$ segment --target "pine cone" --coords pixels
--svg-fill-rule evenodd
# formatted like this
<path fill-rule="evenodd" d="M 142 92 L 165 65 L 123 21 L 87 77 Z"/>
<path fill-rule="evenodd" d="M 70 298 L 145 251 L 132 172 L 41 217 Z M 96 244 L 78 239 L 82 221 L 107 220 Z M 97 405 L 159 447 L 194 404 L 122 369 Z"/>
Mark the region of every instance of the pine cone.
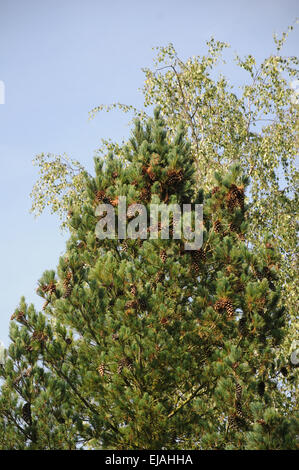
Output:
<path fill-rule="evenodd" d="M 246 319 L 247 318 L 243 317 L 239 320 L 238 327 L 238 329 L 241 336 L 246 336 L 248 332 L 246 323 Z"/>
<path fill-rule="evenodd" d="M 222 230 L 222 225 L 220 220 L 218 218 L 213 224 L 214 231 L 217 233 L 220 233 Z"/>
<path fill-rule="evenodd" d="M 132 370 L 132 361 L 128 358 L 126 358 L 125 361 L 125 367 L 126 367 L 130 370 Z"/>
<path fill-rule="evenodd" d="M 128 245 L 126 240 L 125 239 L 122 243 L 122 248 L 124 252 L 127 252 L 128 250 Z"/>
<path fill-rule="evenodd" d="M 136 285 L 132 284 L 131 283 L 130 289 L 130 293 L 133 294 L 131 295 L 135 297 L 137 293 L 137 289 Z"/>
<path fill-rule="evenodd" d="M 228 425 L 231 430 L 237 430 L 238 428 L 237 420 L 235 415 L 233 414 L 228 417 Z"/>
<path fill-rule="evenodd" d="M 27 324 L 27 321 L 25 317 L 25 313 L 23 311 L 19 311 L 11 317 L 13 318 L 11 319 L 15 319 L 14 318 L 19 322 L 23 324 Z"/>
<path fill-rule="evenodd" d="M 56 285 L 54 281 L 51 281 L 48 286 L 48 291 L 50 295 L 56 292 Z"/>
<path fill-rule="evenodd" d="M 236 402 L 240 403 L 242 399 L 242 387 L 237 381 L 236 386 L 235 394 L 236 398 Z"/>
<path fill-rule="evenodd" d="M 240 292 L 244 290 L 244 286 L 245 287 L 243 282 L 242 282 L 240 278 L 238 278 L 235 283 L 235 286 L 237 290 L 238 291 Z"/>
<path fill-rule="evenodd" d="M 158 271 L 155 277 L 155 283 L 159 283 L 160 282 L 164 279 L 164 275 L 163 271 Z"/>
<path fill-rule="evenodd" d="M 166 184 L 170 186 L 172 186 L 179 183 L 183 180 L 183 170 L 181 169 L 169 169 L 167 173 L 167 177 Z"/>
<path fill-rule="evenodd" d="M 138 305 L 138 302 L 135 300 L 130 300 L 125 303 L 125 308 L 128 309 L 136 309 Z"/>
<path fill-rule="evenodd" d="M 31 426 L 32 422 L 31 410 L 31 406 L 28 402 L 24 404 L 22 410 L 22 417 L 25 422 L 30 426 Z"/>
<path fill-rule="evenodd" d="M 235 407 L 236 409 L 236 413 L 237 417 L 243 419 L 244 417 L 244 416 L 241 404 L 239 403 L 241 402 L 237 402 Z"/>
<path fill-rule="evenodd" d="M 148 167 L 147 168 L 145 172 L 146 172 L 146 173 L 149 177 L 151 181 L 154 181 L 156 177 L 154 171 L 153 173 L 153 168 L 154 167 L 150 166 Z"/>
<path fill-rule="evenodd" d="M 229 226 L 229 230 L 232 232 L 238 232 L 238 228 L 234 223 L 230 223 Z"/>
<path fill-rule="evenodd" d="M 127 367 L 130 371 L 132 368 L 132 363 L 130 359 L 125 357 L 118 362 L 118 364 L 117 373 L 120 374 L 123 370 L 124 367 Z"/>
<path fill-rule="evenodd" d="M 261 281 L 263 278 L 263 274 L 260 272 L 259 271 L 256 267 L 253 267 L 253 273 L 256 278 Z"/>
<path fill-rule="evenodd" d="M 233 305 L 230 299 L 227 299 L 226 301 L 225 308 L 228 315 L 228 317 L 232 317 L 234 314 L 235 313 Z"/>
<path fill-rule="evenodd" d="M 161 259 L 163 263 L 165 263 L 167 259 L 167 254 L 165 250 L 162 250 L 160 253 L 160 259 Z"/>
<path fill-rule="evenodd" d="M 66 288 L 65 286 L 65 291 L 63 295 L 63 298 L 67 298 L 71 295 L 72 289 L 73 288 L 69 285 L 68 284 Z"/>
<path fill-rule="evenodd" d="M 147 188 L 143 188 L 140 193 L 140 200 L 143 202 L 148 202 L 150 198 L 151 194 L 151 193 L 150 189 Z"/>
<path fill-rule="evenodd" d="M 144 298 L 142 296 L 139 300 L 139 304 L 141 309 L 144 310 L 146 310 L 147 304 Z"/>
<path fill-rule="evenodd" d="M 98 370 L 99 374 L 103 377 L 105 374 L 105 364 L 103 363 L 101 363 L 98 368 Z"/>
<path fill-rule="evenodd" d="M 242 209 L 244 208 L 244 201 L 245 197 L 244 192 L 244 187 L 238 187 L 238 200 L 239 204 Z"/>
<path fill-rule="evenodd" d="M 226 200 L 228 209 L 232 211 L 235 207 L 239 206 L 239 207 L 243 208 L 244 204 L 244 188 L 242 187 L 238 187 L 234 184 L 232 184 L 228 193 L 227 192 Z"/>
<path fill-rule="evenodd" d="M 225 309 L 226 301 L 226 299 L 221 298 L 217 300 L 214 306 L 215 311 L 219 312 Z"/>
<path fill-rule="evenodd" d="M 228 421 L 229 427 L 232 431 L 236 431 L 240 429 L 244 423 L 244 418 L 240 416 L 236 413 L 234 413 L 228 417 Z"/>
<path fill-rule="evenodd" d="M 41 343 L 42 343 L 46 342 L 48 338 L 46 334 L 44 332 L 40 331 L 34 331 L 32 335 L 32 340 L 35 340 Z"/>
<path fill-rule="evenodd" d="M 191 251 L 191 255 L 194 261 L 194 262 L 198 263 L 203 262 L 206 260 L 206 254 L 202 247 L 198 250 L 193 250 Z"/>
<path fill-rule="evenodd" d="M 200 264 L 198 262 L 194 261 L 191 266 L 191 268 L 195 276 L 198 277 L 200 273 Z"/>
<path fill-rule="evenodd" d="M 105 191 L 101 190 L 98 190 L 96 193 L 95 197 L 96 201 L 96 202 L 100 203 L 98 202 L 102 202 L 105 196 Z"/>
<path fill-rule="evenodd" d="M 214 306 L 214 309 L 219 313 L 224 311 L 225 310 L 229 317 L 232 317 L 234 314 L 234 308 L 232 303 L 230 299 L 226 297 L 221 297 L 223 298 L 218 299 Z"/>

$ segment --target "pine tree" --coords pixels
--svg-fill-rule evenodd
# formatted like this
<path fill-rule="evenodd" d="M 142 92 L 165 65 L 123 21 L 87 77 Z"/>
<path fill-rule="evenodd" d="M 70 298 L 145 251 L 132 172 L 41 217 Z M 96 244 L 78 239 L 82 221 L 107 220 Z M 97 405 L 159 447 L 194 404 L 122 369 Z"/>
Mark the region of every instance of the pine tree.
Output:
<path fill-rule="evenodd" d="M 69 220 L 71 233 L 64 256 L 60 258 L 57 273 L 47 270 L 39 282 L 38 293 L 48 302 L 43 312 L 37 312 L 22 299 L 13 316 L 10 330 L 11 342 L 1 372 L 3 379 L 0 401 L 1 448 L 64 449 L 86 448 L 99 449 L 264 449 L 296 448 L 296 422 L 293 417 L 277 415 L 274 403 L 285 398 L 279 392 L 275 354 L 284 334 L 285 315 L 276 286 L 277 254 L 265 245 L 262 256 L 256 256 L 246 241 L 247 229 L 245 195 L 247 180 L 236 165 L 227 175 L 216 174 L 214 190 L 204 195 L 194 189 L 194 164 L 181 127 L 174 138 L 170 138 L 158 110 L 143 128 L 138 120 L 125 151 L 127 165 L 110 155 L 105 162 L 95 158 L 95 178 L 85 176 L 89 202 L 80 210 L 74 209 Z M 128 205 L 141 202 L 149 207 L 150 201 L 179 204 L 204 202 L 204 245 L 196 252 L 185 250 L 183 239 L 98 239 L 94 230 L 98 221 L 95 210 L 99 202 L 111 203 L 117 212 L 119 197 L 126 195 Z"/>

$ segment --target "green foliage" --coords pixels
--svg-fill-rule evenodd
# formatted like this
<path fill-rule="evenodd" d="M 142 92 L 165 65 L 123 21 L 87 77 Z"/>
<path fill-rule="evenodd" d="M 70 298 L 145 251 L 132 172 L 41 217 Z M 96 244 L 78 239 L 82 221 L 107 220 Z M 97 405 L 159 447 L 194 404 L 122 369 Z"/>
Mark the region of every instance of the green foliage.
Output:
<path fill-rule="evenodd" d="M 142 89 L 145 109 L 159 104 L 170 134 L 181 121 L 188 131 L 188 138 L 197 169 L 197 185 L 210 190 L 215 171 L 223 171 L 236 162 L 240 165 L 243 171 L 251 177 L 251 183 L 247 193 L 248 199 L 251 203 L 248 214 L 250 220 L 248 238 L 257 251 L 267 235 L 281 255 L 279 277 L 283 301 L 289 312 L 289 330 L 280 353 L 281 360 L 287 361 L 292 342 L 297 338 L 298 324 L 297 313 L 298 291 L 298 261 L 297 236 L 298 202 L 298 173 L 295 162 L 298 152 L 298 103 L 291 84 L 298 78 L 298 58 L 282 56 L 282 50 L 289 33 L 293 30 L 292 26 L 279 37 L 274 36 L 275 52 L 258 64 L 251 54 L 243 58 L 235 56 L 236 65 L 245 72 L 243 85 L 238 88 L 230 84 L 229 79 L 219 73 L 219 62 L 229 44 L 212 39 L 207 42 L 208 54 L 190 58 L 184 61 L 179 58 L 173 44 L 158 48 L 153 68 L 144 68 L 145 81 Z M 110 106 L 99 106 L 93 110 L 92 115 L 97 111 L 119 109 L 146 119 L 146 112 L 121 104 L 115 104 Z"/>
<path fill-rule="evenodd" d="M 39 178 L 34 186 L 31 194 L 32 202 L 32 206 L 31 210 L 37 217 L 49 206 L 52 213 L 57 213 L 62 222 L 62 228 L 66 228 L 66 221 L 72 207 L 79 207 L 86 199 L 86 194 L 84 188 L 85 171 L 81 164 L 75 160 L 71 160 L 65 155 L 55 155 L 47 154 L 42 154 L 36 156 L 33 162 L 39 169 Z"/>
<path fill-rule="evenodd" d="M 161 109 L 155 109 L 154 118 L 143 124 L 137 119 L 131 138 L 123 149 L 124 161 L 110 152 L 105 160 L 95 159 L 95 177 L 84 176 L 85 206 L 73 206 L 68 224 L 70 235 L 65 254 L 60 258 L 57 272 L 47 270 L 39 281 L 37 292 L 46 300 L 43 312 L 38 312 L 23 299 L 13 315 L 10 330 L 11 342 L 0 369 L 3 381 L 0 398 L 0 447 L 4 449 L 243 449 L 296 448 L 295 395 L 288 398 L 281 389 L 281 380 L 288 381 L 276 359 L 286 331 L 287 315 L 281 304 L 277 275 L 280 255 L 265 238 L 257 254 L 247 236 L 250 226 L 249 211 L 244 198 L 248 180 L 239 164 L 218 172 L 210 190 L 198 191 L 196 157 L 182 125 L 168 133 Z M 148 206 L 152 201 L 204 203 L 204 243 L 200 251 L 185 251 L 184 240 L 141 240 L 96 239 L 95 229 L 98 219 L 94 212 L 99 202 L 110 202 L 118 212 L 118 198 L 125 194 L 129 206 L 133 201 Z"/>
<path fill-rule="evenodd" d="M 244 172 L 251 177 L 251 183 L 247 192 L 248 200 L 252 203 L 247 214 L 250 220 L 248 236 L 257 251 L 267 234 L 272 244 L 281 253 L 280 268 L 278 275 L 284 301 L 288 308 L 290 327 L 281 352 L 282 358 L 286 360 L 298 329 L 297 313 L 298 285 L 297 253 L 298 175 L 295 165 L 295 158 L 298 153 L 298 104 L 291 84 L 298 78 L 298 58 L 281 55 L 283 47 L 292 26 L 279 37 L 274 36 L 275 52 L 258 64 L 252 54 L 243 58 L 236 55 L 235 61 L 237 68 L 243 70 L 244 82 L 239 88 L 230 83 L 227 77 L 218 73 L 220 62 L 229 45 L 212 38 L 207 44 L 207 54 L 183 60 L 179 58 L 173 44 L 158 48 L 153 68 L 144 68 L 145 80 L 142 90 L 144 97 L 144 110 L 137 110 L 134 106 L 117 103 L 110 105 L 101 105 L 92 110 L 91 117 L 100 111 L 118 109 L 126 113 L 131 112 L 145 122 L 148 116 L 145 110 L 154 106 L 160 106 L 170 137 L 179 123 L 183 123 L 187 131 L 187 138 L 191 146 L 191 153 L 197 169 L 197 185 L 207 190 L 211 189 L 214 172 L 227 170 L 231 164 L 238 163 Z M 83 170 L 78 162 L 73 162 L 73 169 L 62 161 L 60 156 L 53 158 L 50 165 L 45 156 L 39 156 L 36 160 L 40 168 L 40 177 L 32 192 L 34 213 L 39 214 L 48 205 L 60 215 L 64 228 L 71 205 L 79 207 L 86 198 L 83 180 Z M 111 150 L 124 164 L 126 161 L 124 146 L 103 139 L 103 145 L 98 151 L 98 155 L 107 155 Z"/>

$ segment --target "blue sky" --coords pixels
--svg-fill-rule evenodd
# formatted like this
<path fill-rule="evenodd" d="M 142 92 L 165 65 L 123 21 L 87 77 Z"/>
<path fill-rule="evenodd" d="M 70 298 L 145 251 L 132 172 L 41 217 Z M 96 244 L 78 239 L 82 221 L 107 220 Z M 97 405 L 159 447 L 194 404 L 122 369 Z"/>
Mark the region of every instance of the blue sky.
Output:
<path fill-rule="evenodd" d="M 5 84 L 5 104 L 0 104 L 0 203 L 1 217 L 0 246 L 1 257 L 0 280 L 0 338 L 7 346 L 9 319 L 23 294 L 29 302 L 42 305 L 35 293 L 37 282 L 45 269 L 55 269 L 59 256 L 64 251 L 65 237 L 61 235 L 57 218 L 48 214 L 36 219 L 28 212 L 31 205 L 29 195 L 38 174 L 31 162 L 34 156 L 40 152 L 66 153 L 75 158 L 92 171 L 94 150 L 98 147 L 102 137 L 120 140 L 128 135 L 127 117 L 118 112 L 98 115 L 94 121 L 88 120 L 88 112 L 98 104 L 119 101 L 141 107 L 142 95 L 138 90 L 143 84 L 142 67 L 151 66 L 154 55 L 152 47 L 172 42 L 182 58 L 202 53 L 204 41 L 213 35 L 217 39 L 229 42 L 233 51 L 242 54 L 253 53 L 259 60 L 273 51 L 273 32 L 280 33 L 299 16 L 299 4 L 297 0 L 183 0 L 125 0 L 112 0 L 108 2 L 100 0 L 0 0 L 0 78 Z M 298 29 L 289 38 L 285 51 L 287 55 L 298 55 Z M 235 83 L 240 79 L 233 66 L 227 64 L 226 73 Z"/>

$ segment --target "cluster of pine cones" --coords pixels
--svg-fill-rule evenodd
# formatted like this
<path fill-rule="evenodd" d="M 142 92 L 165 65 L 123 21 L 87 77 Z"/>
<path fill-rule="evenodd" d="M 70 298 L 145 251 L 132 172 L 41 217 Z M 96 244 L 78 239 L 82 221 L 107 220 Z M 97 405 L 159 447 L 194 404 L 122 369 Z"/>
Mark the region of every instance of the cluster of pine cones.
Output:
<path fill-rule="evenodd" d="M 120 375 L 125 367 L 129 369 L 127 370 L 132 370 L 133 364 L 131 360 L 127 357 L 123 357 L 118 361 L 117 368 L 117 373 Z M 98 367 L 97 369 L 100 376 L 103 377 L 107 371 L 107 367 L 106 367 L 105 363 L 101 363 Z"/>
<path fill-rule="evenodd" d="M 226 201 L 228 209 L 232 211 L 235 207 L 239 207 L 243 209 L 244 207 L 244 190 L 243 186 L 239 187 L 234 184 L 232 184 L 228 193 L 227 192 Z"/>
<path fill-rule="evenodd" d="M 117 373 L 120 374 L 123 370 L 124 367 L 127 367 L 130 371 L 132 368 L 132 362 L 129 358 L 125 357 L 118 362 L 118 364 Z"/>

